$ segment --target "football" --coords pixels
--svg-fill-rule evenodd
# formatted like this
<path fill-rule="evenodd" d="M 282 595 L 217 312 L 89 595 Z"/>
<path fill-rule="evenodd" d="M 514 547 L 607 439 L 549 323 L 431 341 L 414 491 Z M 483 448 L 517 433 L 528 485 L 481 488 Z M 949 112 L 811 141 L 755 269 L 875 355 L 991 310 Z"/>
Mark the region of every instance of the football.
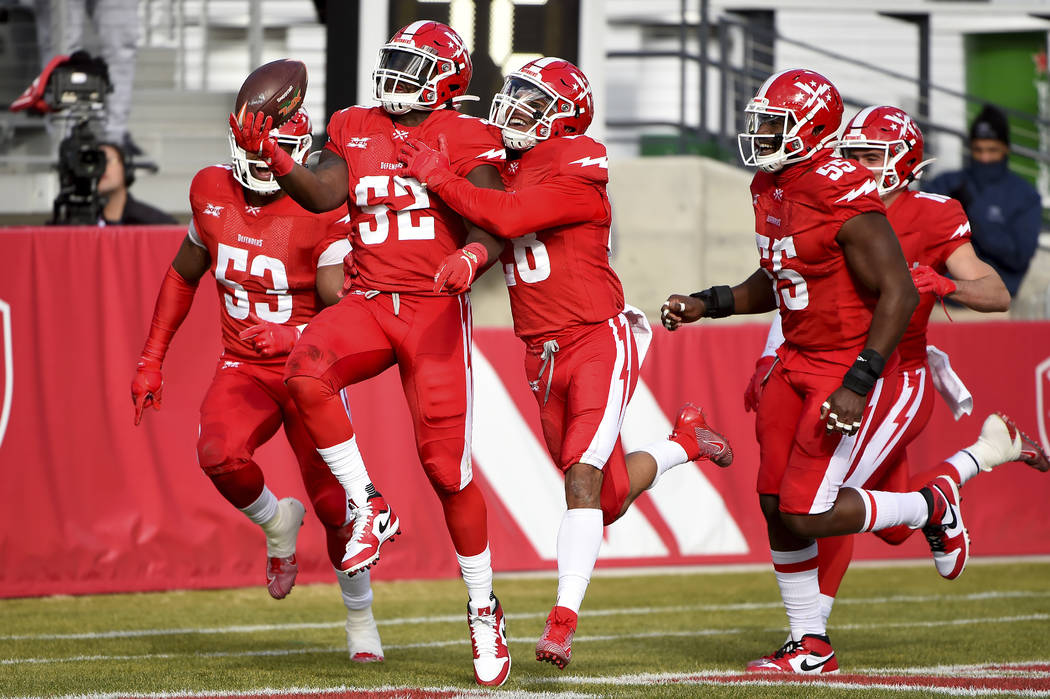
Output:
<path fill-rule="evenodd" d="M 302 106 L 307 86 L 307 71 L 304 62 L 291 59 L 281 59 L 260 66 L 249 75 L 242 84 L 235 103 L 235 113 L 239 123 L 243 123 L 243 119 L 246 114 L 261 112 L 273 119 L 273 127 L 276 128 L 286 121 Z"/>

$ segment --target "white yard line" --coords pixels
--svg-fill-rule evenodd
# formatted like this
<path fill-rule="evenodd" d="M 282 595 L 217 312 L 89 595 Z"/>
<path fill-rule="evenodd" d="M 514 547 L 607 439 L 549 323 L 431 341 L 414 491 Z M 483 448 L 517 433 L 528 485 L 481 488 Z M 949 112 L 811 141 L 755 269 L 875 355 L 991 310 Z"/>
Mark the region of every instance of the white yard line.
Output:
<path fill-rule="evenodd" d="M 261 656 L 279 656 L 315 653 L 346 653 L 346 646 L 309 648 L 187 653 L 156 653 L 133 655 L 111 655 L 101 654 L 58 657 L 32 657 L 0 659 L 0 666 L 28 664 L 41 665 L 74 662 L 86 662 L 143 660 L 227 658 Z M 639 633 L 575 636 L 575 642 L 595 642 L 620 641 L 641 638 L 675 638 L 713 636 L 755 632 L 754 628 L 712 628 L 676 631 L 659 631 Z M 1007 624 L 1050 619 L 1050 614 L 962 619 L 942 622 L 919 622 L 908 624 L 892 623 L 860 625 L 852 625 L 848 628 L 859 630 L 874 630 L 904 626 L 928 626 L 994 624 Z M 384 644 L 384 650 L 389 651 L 457 646 L 466 646 L 470 640 L 461 636 L 455 639 L 403 644 Z M 511 638 L 509 643 L 533 645 L 535 641 L 531 638 Z M 778 629 L 765 629 L 770 632 L 783 631 Z"/>
<path fill-rule="evenodd" d="M 102 639 L 195 634 L 213 634 L 258 633 L 281 631 L 341 628 L 346 622 L 341 620 L 336 622 L 308 622 L 260 625 L 235 625 L 219 627 L 193 628 L 119 629 L 101 631 L 61 634 L 24 634 L 0 635 L 0 641 L 49 640 L 98 640 Z M 1050 598 L 1050 591 L 1005 590 L 955 595 L 907 595 L 861 598 L 838 598 L 835 606 L 861 604 L 876 605 L 887 604 L 978 601 L 1000 599 Z M 692 612 L 718 612 L 778 609 L 783 605 L 780 601 L 706 605 L 685 605 L 630 607 L 585 610 L 584 616 L 589 617 L 663 614 L 676 614 Z M 378 619 L 376 624 L 380 627 L 442 623 L 462 624 L 465 616 L 459 614 Z M 548 611 L 506 614 L 507 620 L 545 619 Z M 872 628 L 868 626 L 835 626 L 835 629 Z M 949 622 L 929 622 L 929 625 L 942 625 Z"/>

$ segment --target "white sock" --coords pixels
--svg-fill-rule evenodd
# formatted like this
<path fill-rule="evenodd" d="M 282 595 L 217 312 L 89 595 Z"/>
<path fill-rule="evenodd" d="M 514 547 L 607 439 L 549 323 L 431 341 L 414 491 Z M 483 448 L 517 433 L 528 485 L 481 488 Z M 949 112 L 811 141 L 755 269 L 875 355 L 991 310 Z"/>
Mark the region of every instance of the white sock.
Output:
<path fill-rule="evenodd" d="M 354 436 L 342 443 L 329 447 L 316 449 L 356 506 L 361 506 L 368 500 L 368 493 L 367 489 L 371 482 Z"/>
<path fill-rule="evenodd" d="M 648 453 L 655 460 L 657 467 L 656 475 L 649 486 L 650 490 L 665 472 L 676 466 L 690 461 L 688 455 L 683 447 L 675 441 L 666 439 L 643 446 L 640 450 Z"/>
<path fill-rule="evenodd" d="M 476 609 L 490 606 L 491 602 L 493 572 L 492 572 L 490 551 L 487 545 L 484 551 L 472 556 L 463 556 L 456 553 L 464 582 L 467 588 L 470 601 Z"/>
<path fill-rule="evenodd" d="M 957 483 L 961 486 L 980 472 L 979 465 L 975 457 L 965 448 L 945 461 L 954 468 L 958 474 Z"/>
<path fill-rule="evenodd" d="M 835 598 L 821 593 L 819 596 L 819 607 L 822 621 L 825 627 L 827 626 L 827 622 L 830 617 Z"/>
<path fill-rule="evenodd" d="M 366 569 L 349 577 L 340 571 L 335 569 L 337 579 L 340 587 L 344 605 L 349 611 L 370 609 L 373 599 L 373 594 L 370 583 L 370 571 Z"/>
<path fill-rule="evenodd" d="M 855 488 L 862 498 L 866 509 L 865 524 L 861 531 L 874 531 L 900 525 L 905 525 L 913 529 L 921 527 L 927 523 L 929 515 L 929 507 L 926 500 L 919 492 L 899 493 L 867 490 Z"/>
<path fill-rule="evenodd" d="M 240 509 L 252 522 L 263 527 L 264 532 L 268 525 L 272 525 L 279 512 L 278 505 L 278 501 L 274 494 L 264 485 L 261 493 L 258 498 L 246 507 Z"/>
<path fill-rule="evenodd" d="M 565 607 L 576 613 L 579 612 L 592 572 L 598 556 L 603 536 L 603 515 L 600 509 L 584 508 L 568 509 L 564 515 L 558 532 L 557 549 L 559 579 L 558 583 L 557 606 Z"/>
<path fill-rule="evenodd" d="M 809 547 L 796 551 L 771 551 L 774 570 L 789 623 L 793 640 L 798 641 L 806 634 L 826 634 L 826 628 L 821 615 L 818 575 L 817 545 L 814 541 Z"/>

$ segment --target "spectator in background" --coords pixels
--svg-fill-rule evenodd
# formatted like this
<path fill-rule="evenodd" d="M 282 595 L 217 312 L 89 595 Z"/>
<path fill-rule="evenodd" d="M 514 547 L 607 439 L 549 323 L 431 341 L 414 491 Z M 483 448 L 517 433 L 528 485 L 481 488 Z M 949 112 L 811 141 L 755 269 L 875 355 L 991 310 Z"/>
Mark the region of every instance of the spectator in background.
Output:
<path fill-rule="evenodd" d="M 931 180 L 925 189 L 930 192 L 948 195 L 960 201 L 970 221 L 973 245 L 978 256 L 993 267 L 999 274 L 1012 297 L 1016 295 L 1037 247 L 1042 212 L 1040 195 L 1028 181 L 1008 169 L 1008 157 L 1010 149 L 1009 127 L 1005 113 L 991 105 L 985 105 L 972 124 L 970 130 L 970 164 L 962 170 L 944 173 Z"/>
<path fill-rule="evenodd" d="M 100 147 L 106 158 L 106 168 L 98 182 L 98 191 L 104 202 L 100 218 L 107 225 L 177 224 L 177 220 L 167 213 L 132 197 L 129 189 L 134 180 L 134 170 L 121 147 L 112 143 L 102 143 Z"/>
<path fill-rule="evenodd" d="M 139 30 L 138 17 L 138 0 L 34 0 L 36 20 L 42 67 L 46 66 L 53 56 L 60 54 L 72 54 L 75 49 L 84 48 L 84 21 L 90 19 L 99 38 L 99 52 L 108 66 L 113 92 L 107 97 L 107 117 L 104 136 L 105 140 L 116 143 L 133 155 L 141 155 L 141 151 L 131 139 L 128 129 Z"/>

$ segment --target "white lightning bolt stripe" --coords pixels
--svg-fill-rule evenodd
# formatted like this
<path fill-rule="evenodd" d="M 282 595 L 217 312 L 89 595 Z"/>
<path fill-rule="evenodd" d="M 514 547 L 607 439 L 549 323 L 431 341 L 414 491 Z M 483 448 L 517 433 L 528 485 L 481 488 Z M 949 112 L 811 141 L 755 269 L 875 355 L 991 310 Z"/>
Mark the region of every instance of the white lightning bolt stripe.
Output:
<path fill-rule="evenodd" d="M 491 149 L 475 157 L 479 159 L 500 160 L 506 160 L 506 151 L 503 149 Z"/>
<path fill-rule="evenodd" d="M 958 226 L 950 237 L 952 239 L 963 236 L 969 233 L 971 229 L 968 221 Z"/>
<path fill-rule="evenodd" d="M 595 165 L 603 169 L 608 169 L 608 156 L 603 156 L 595 158 L 586 157 L 570 162 L 570 164 L 578 164 L 584 167 Z"/>
<path fill-rule="evenodd" d="M 836 203 L 844 201 L 851 202 L 860 197 L 877 190 L 877 186 L 874 180 L 868 179 L 860 186 L 852 190 L 835 201 Z"/>

